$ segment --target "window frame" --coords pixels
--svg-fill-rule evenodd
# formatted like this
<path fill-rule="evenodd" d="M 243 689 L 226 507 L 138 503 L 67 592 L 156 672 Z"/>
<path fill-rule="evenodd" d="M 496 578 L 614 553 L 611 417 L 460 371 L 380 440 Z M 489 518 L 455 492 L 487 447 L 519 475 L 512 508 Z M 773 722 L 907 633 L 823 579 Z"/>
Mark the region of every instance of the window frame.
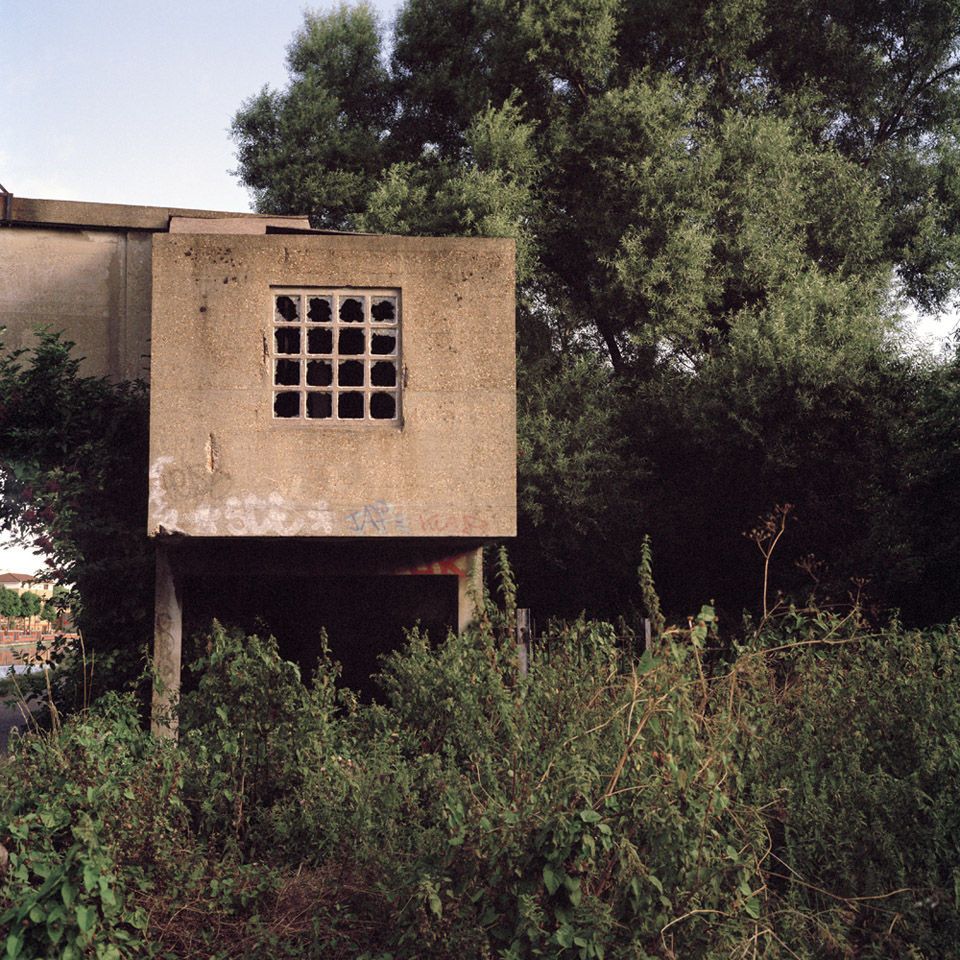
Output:
<path fill-rule="evenodd" d="M 265 341 L 270 419 L 275 424 L 308 426 L 319 425 L 340 429 L 359 428 L 402 428 L 402 398 L 405 376 L 402 354 L 402 290 L 398 287 L 324 286 L 294 286 L 285 284 L 270 286 L 268 327 Z M 312 384 L 308 382 L 308 364 L 312 361 L 329 362 L 331 379 L 329 384 Z M 332 306 L 329 321 L 312 321 L 308 317 L 309 299 L 327 298 Z M 352 330 L 363 332 L 363 351 L 358 353 L 341 352 L 341 333 Z M 378 394 L 393 396 L 394 410 L 392 417 L 373 417 L 370 404 Z M 341 416 L 341 397 L 350 394 L 363 396 L 362 416 Z M 312 393 L 330 396 L 330 412 L 328 416 L 309 416 L 309 397 Z M 280 353 L 277 331 L 285 329 L 299 331 L 298 351 Z M 330 330 L 330 352 L 310 352 L 309 331 Z M 380 361 L 392 363 L 394 370 L 393 385 L 371 383 L 374 367 Z M 341 364 L 358 361 L 362 366 L 362 384 L 341 383 Z M 363 307 L 363 319 L 355 321 L 342 320 L 339 312 L 344 300 L 359 300 Z M 297 394 L 297 415 L 277 415 L 277 397 L 281 394 Z M 298 382 L 293 384 L 278 383 L 280 360 L 298 364 Z M 395 302 L 393 320 L 375 320 L 371 313 L 374 302 L 388 300 Z M 289 297 L 298 303 L 298 316 L 293 320 L 280 319 L 278 300 L 282 297 Z M 393 352 L 373 353 L 373 334 L 394 336 Z"/>

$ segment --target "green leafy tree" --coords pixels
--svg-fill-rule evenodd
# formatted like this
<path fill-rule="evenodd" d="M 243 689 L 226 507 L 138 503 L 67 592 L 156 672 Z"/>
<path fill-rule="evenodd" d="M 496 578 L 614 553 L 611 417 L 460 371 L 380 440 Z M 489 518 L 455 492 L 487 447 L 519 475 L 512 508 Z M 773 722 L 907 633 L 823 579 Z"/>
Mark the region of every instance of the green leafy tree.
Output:
<path fill-rule="evenodd" d="M 8 625 L 13 620 L 23 615 L 20 595 L 15 592 L 4 587 L 0 587 L 0 616 L 7 621 Z"/>
<path fill-rule="evenodd" d="M 0 525 L 44 554 L 48 578 L 59 584 L 84 636 L 88 656 L 96 657 L 98 677 L 105 686 L 120 685 L 138 676 L 142 668 L 140 650 L 150 637 L 152 604 L 152 555 L 146 535 L 147 397 L 143 383 L 112 384 L 104 379 L 82 376 L 71 343 L 48 331 L 41 331 L 35 348 L 2 356 L 0 368 Z M 72 705 L 71 670 L 60 671 L 67 705 Z M 75 662 L 78 688 L 82 666 Z"/>
<path fill-rule="evenodd" d="M 40 614 L 42 605 L 42 600 L 40 596 L 32 591 L 26 590 L 20 596 L 22 616 L 28 620 L 31 627 L 33 623 L 33 618 Z"/>
<path fill-rule="evenodd" d="M 371 6 L 363 4 L 353 7 L 342 6 L 329 15 L 308 13 L 288 50 L 287 65 L 292 77 L 290 89 L 283 94 L 266 88 L 248 101 L 235 119 L 233 129 L 238 145 L 239 173 L 254 192 L 259 209 L 294 210 L 309 214 L 316 225 L 334 228 L 348 226 L 351 216 L 364 205 L 386 160 L 381 134 L 393 111 L 394 101 L 386 69 L 382 62 L 380 29 Z"/>
<path fill-rule="evenodd" d="M 607 0 L 407 0 L 398 13 L 390 42 L 368 6 L 310 15 L 289 48 L 290 85 L 249 100 L 233 119 L 241 177 L 261 210 L 309 213 L 315 225 L 407 233 L 512 236 L 518 241 L 518 320 L 521 366 L 521 574 L 527 585 L 561 582 L 569 604 L 605 608 L 634 589 L 642 531 L 654 533 L 665 600 L 685 607 L 707 595 L 724 595 L 733 606 L 750 601 L 755 584 L 750 549 L 739 534 L 776 503 L 793 502 L 800 520 L 784 543 L 779 585 L 795 589 L 801 581 L 792 563 L 812 551 L 821 559 L 834 594 L 854 575 L 869 575 L 887 594 L 896 573 L 917 584 L 920 521 L 900 505 L 904 484 L 892 465 L 923 441 L 911 432 L 912 408 L 931 381 L 894 343 L 901 297 L 930 310 L 947 305 L 957 285 L 959 17 L 951 0 L 853 6 L 830 0 L 721 0 L 672 4 Z M 688 577 L 691 550 L 699 557 L 697 583 Z M 302 131 L 291 118 L 310 118 Z"/>

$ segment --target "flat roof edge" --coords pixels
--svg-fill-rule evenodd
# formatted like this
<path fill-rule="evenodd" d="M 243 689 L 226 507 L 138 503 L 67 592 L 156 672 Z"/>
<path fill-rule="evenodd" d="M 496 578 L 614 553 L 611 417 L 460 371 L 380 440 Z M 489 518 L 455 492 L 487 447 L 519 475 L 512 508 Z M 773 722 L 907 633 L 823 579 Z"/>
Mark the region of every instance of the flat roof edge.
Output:
<path fill-rule="evenodd" d="M 234 211 L 217 211 L 170 207 L 161 207 L 31 198 L 7 195 L 9 211 L 4 219 L 4 223 L 25 225 L 131 229 L 165 233 L 168 229 L 171 217 L 185 217 L 199 219 L 215 219 L 238 218 L 269 220 L 271 224 L 289 223 L 292 228 L 300 227 L 306 219 L 302 216 L 281 216 Z"/>

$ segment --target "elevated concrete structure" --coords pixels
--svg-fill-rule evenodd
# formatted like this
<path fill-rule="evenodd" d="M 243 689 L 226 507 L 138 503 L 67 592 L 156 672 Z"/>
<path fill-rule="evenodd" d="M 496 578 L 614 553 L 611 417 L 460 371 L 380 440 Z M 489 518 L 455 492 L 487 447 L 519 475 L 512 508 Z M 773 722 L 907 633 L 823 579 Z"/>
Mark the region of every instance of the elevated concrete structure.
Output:
<path fill-rule="evenodd" d="M 456 627 L 469 623 L 481 583 L 480 546 L 491 539 L 515 535 L 514 245 L 510 240 L 382 237 L 311 231 L 305 218 L 26 199 L 0 195 L 0 317 L 6 350 L 29 348 L 39 325 L 62 331 L 77 344 L 86 374 L 151 383 L 150 506 L 146 532 L 158 542 L 155 661 L 159 676 L 154 715 L 166 714 L 178 690 L 185 584 L 215 572 L 243 578 L 291 573 L 322 595 L 324 578 L 406 576 L 453 578 Z"/>

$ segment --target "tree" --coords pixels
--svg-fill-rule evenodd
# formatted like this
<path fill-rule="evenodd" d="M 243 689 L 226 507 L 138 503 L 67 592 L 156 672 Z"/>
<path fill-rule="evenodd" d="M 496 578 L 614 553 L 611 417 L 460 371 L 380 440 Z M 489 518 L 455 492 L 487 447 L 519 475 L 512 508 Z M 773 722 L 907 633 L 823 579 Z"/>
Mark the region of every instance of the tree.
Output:
<path fill-rule="evenodd" d="M 243 180 L 253 189 L 259 209 L 296 209 L 309 214 L 315 225 L 337 229 L 349 226 L 351 217 L 362 207 L 387 159 L 381 134 L 393 110 L 393 97 L 386 68 L 381 61 L 381 42 L 377 20 L 370 6 L 362 4 L 352 8 L 343 6 L 327 16 L 310 13 L 288 49 L 287 65 L 292 77 L 292 90 L 287 95 L 264 89 L 248 101 L 235 119 L 233 128 Z"/>
<path fill-rule="evenodd" d="M 88 655 L 96 656 L 99 681 L 107 687 L 118 686 L 139 676 L 142 666 L 140 648 L 151 638 L 153 561 L 145 529 L 148 425 L 146 388 L 143 383 L 112 384 L 104 379 L 82 376 L 71 343 L 48 331 L 41 331 L 35 348 L 1 356 L 0 367 L 0 525 L 44 554 L 48 578 L 61 586 L 84 637 Z M 71 676 L 67 670 L 58 672 L 67 688 Z M 81 686 L 81 666 L 77 664 L 76 683 Z"/>
<path fill-rule="evenodd" d="M 480 113 L 510 102 L 530 128 L 537 175 L 527 209 L 513 208 L 513 233 L 523 227 L 538 240 L 540 280 L 567 301 L 562 323 L 599 336 L 617 369 L 628 367 L 631 336 L 695 322 L 695 331 L 727 326 L 731 310 L 757 301 L 764 286 L 737 283 L 742 217 L 768 213 L 778 185 L 806 206 L 783 208 L 794 251 L 830 275 L 883 275 L 896 268 L 906 291 L 924 306 L 943 304 L 956 282 L 955 139 L 958 17 L 950 1 L 860 7 L 810 0 L 798 6 L 767 0 L 662 5 L 654 0 L 626 5 L 609 0 L 519 3 L 461 0 L 408 0 L 398 15 L 389 68 L 373 11 L 365 5 L 309 17 L 288 50 L 291 84 L 283 93 L 263 91 L 234 118 L 242 179 L 253 188 L 260 208 L 307 211 L 319 227 L 363 223 L 372 199 L 394 182 L 415 180 L 431 206 L 455 167 L 468 171 L 475 165 L 470 134 Z M 483 217 L 469 217 L 475 198 L 461 194 L 461 216 L 402 221 L 408 230 L 484 231 Z M 347 194 L 329 187 L 330 178 L 347 177 L 356 188 Z M 290 116 L 308 118 L 306 131 L 288 129 Z M 632 276 L 638 261 L 650 265 L 645 278 Z M 761 196 L 750 194 L 754 165 Z"/>
<path fill-rule="evenodd" d="M 912 445 L 909 412 L 931 381 L 895 344 L 901 297 L 929 310 L 947 304 L 958 284 L 958 95 L 960 12 L 951 0 L 852 5 L 830 0 L 693 0 L 683 3 L 604 0 L 407 0 L 397 15 L 388 58 L 383 28 L 366 5 L 309 17 L 289 48 L 290 85 L 248 101 L 233 119 L 241 179 L 252 188 L 258 209 L 309 213 L 315 225 L 410 233 L 515 236 L 519 247 L 518 319 L 521 366 L 521 582 L 537 584 L 535 566 L 564 577 L 561 593 L 571 604 L 608 607 L 630 591 L 643 531 L 654 532 L 662 588 L 678 608 L 722 591 L 735 607 L 754 594 L 751 548 L 739 534 L 776 503 L 794 502 L 799 519 L 785 542 L 780 584 L 800 588 L 792 563 L 813 551 L 839 594 L 852 574 L 870 574 L 889 593 L 893 571 L 911 581 L 920 525 L 899 507 L 903 479 L 893 467 Z M 310 117 L 307 140 L 288 118 Z M 349 176 L 350 192 L 330 187 Z"/>
<path fill-rule="evenodd" d="M 26 590 L 20 595 L 21 607 L 21 616 L 27 619 L 29 628 L 33 628 L 33 618 L 40 614 L 42 603 L 41 597 L 32 591 Z"/>
<path fill-rule="evenodd" d="M 0 616 L 6 620 L 9 626 L 11 621 L 23 615 L 20 595 L 14 591 L 4 587 L 0 587 Z"/>

